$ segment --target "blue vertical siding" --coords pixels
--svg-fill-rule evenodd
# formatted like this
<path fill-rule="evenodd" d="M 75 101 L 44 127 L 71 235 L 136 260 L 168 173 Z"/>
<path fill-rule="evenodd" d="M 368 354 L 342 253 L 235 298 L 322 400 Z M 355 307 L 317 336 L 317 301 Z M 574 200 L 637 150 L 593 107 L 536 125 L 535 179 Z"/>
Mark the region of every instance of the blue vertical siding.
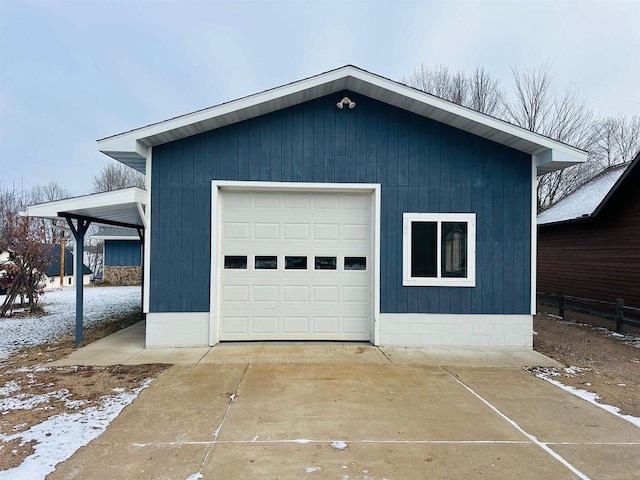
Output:
<path fill-rule="evenodd" d="M 141 240 L 105 240 L 104 245 L 104 266 L 141 266 Z"/>
<path fill-rule="evenodd" d="M 529 155 L 357 94 L 344 91 L 259 117 L 153 148 L 150 307 L 153 312 L 209 311 L 211 180 L 355 183 L 381 183 L 381 312 L 522 314 L 530 312 L 531 159 Z M 402 212 L 474 212 L 477 218 L 476 286 L 472 288 L 444 287 L 402 287 Z M 335 105 L 345 94 L 357 102 L 356 109 L 338 110 Z"/>

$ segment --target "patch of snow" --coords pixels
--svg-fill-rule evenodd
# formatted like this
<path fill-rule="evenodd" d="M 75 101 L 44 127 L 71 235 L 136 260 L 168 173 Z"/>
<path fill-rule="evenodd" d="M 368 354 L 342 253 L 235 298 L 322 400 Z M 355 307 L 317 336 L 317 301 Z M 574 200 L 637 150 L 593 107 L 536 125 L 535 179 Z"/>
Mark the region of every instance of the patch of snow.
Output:
<path fill-rule="evenodd" d="M 615 168 L 599 175 L 579 188 L 574 192 L 537 216 L 537 224 L 541 225 L 569 220 L 591 215 L 601 203 L 613 186 L 621 176 L 626 168 Z"/>
<path fill-rule="evenodd" d="M 587 371 L 590 369 L 574 366 L 570 366 L 565 368 L 564 367 L 564 372 L 569 376 L 574 376 L 582 372 Z"/>
<path fill-rule="evenodd" d="M 304 444 L 311 443 L 311 440 L 305 439 L 296 439 L 292 441 L 294 442 L 292 443 Z"/>
<path fill-rule="evenodd" d="M 5 358 L 21 348 L 29 347 L 41 344 L 53 339 L 72 334 L 75 328 L 75 287 L 65 287 L 61 289 L 46 292 L 41 298 L 39 303 L 46 312 L 43 316 L 16 318 L 12 317 L 0 319 L 0 359 Z M 141 289 L 138 285 L 129 287 L 102 287 L 84 288 L 84 327 L 98 324 L 106 320 L 110 320 L 113 316 L 139 307 L 141 299 Z"/>
<path fill-rule="evenodd" d="M 204 478 L 203 474 L 202 474 L 198 472 L 189 476 L 186 480 L 198 480 Z"/>
<path fill-rule="evenodd" d="M 35 440 L 34 453 L 26 458 L 23 463 L 12 469 L 0 471 L 0 480 L 8 480 L 20 478 L 34 480 L 44 479 L 49 474 L 54 471 L 57 464 L 69 458 L 81 447 L 87 444 L 102 433 L 113 419 L 128 405 L 137 397 L 139 393 L 151 383 L 151 379 L 146 379 L 141 386 L 129 392 L 123 392 L 113 396 L 103 396 L 100 405 L 71 413 L 63 413 L 52 416 L 43 422 L 35 425 L 25 431 L 11 435 L 0 434 L 0 440 L 5 442 L 19 438 L 25 443 Z"/>
<path fill-rule="evenodd" d="M 336 449 L 342 450 L 346 448 L 348 444 L 342 441 L 333 441 L 331 444 L 332 447 Z"/>
<path fill-rule="evenodd" d="M 11 380 L 11 381 L 5 383 L 3 387 L 0 387 L 0 396 L 8 396 L 13 393 L 21 390 L 21 388 L 15 381 Z"/>
<path fill-rule="evenodd" d="M 314 473 L 314 472 L 322 470 L 321 467 L 311 466 L 313 467 L 306 467 L 306 473 Z"/>
<path fill-rule="evenodd" d="M 548 369 L 525 369 L 537 377 L 542 379 L 591 403 L 631 423 L 640 428 L 640 417 L 621 414 L 619 408 L 611 405 L 599 403 L 597 399 L 601 398 L 597 394 L 563 384 L 555 379 L 551 378 L 552 374 Z"/>
<path fill-rule="evenodd" d="M 36 408 L 43 404 L 50 404 L 52 399 L 64 402 L 65 404 L 68 402 L 79 402 L 69 400 L 70 394 L 69 389 L 60 389 L 60 390 L 38 395 L 32 395 L 25 393 L 3 399 L 0 399 L 0 411 L 43 409 L 45 410 L 54 407 L 44 407 Z"/>

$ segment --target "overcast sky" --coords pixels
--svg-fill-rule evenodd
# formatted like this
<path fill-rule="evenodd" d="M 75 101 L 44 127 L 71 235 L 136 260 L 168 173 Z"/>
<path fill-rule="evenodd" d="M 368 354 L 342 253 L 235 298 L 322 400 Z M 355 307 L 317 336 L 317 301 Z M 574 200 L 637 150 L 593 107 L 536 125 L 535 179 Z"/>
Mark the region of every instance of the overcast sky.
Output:
<path fill-rule="evenodd" d="M 561 0 L 404 2 L 362 1 L 325 2 L 167 1 L 51 1 L 0 0 L 0 180 L 4 186 L 26 187 L 54 180 L 75 195 L 89 193 L 91 178 L 109 159 L 98 151 L 95 140 L 303 78 L 350 63 L 398 81 L 418 66 L 443 64 L 454 70 L 484 66 L 507 90 L 511 88 L 510 67 L 535 66 L 547 61 L 552 64 L 556 89 L 574 85 L 600 115 L 639 115 L 640 111 L 640 0 L 574 1 Z"/>

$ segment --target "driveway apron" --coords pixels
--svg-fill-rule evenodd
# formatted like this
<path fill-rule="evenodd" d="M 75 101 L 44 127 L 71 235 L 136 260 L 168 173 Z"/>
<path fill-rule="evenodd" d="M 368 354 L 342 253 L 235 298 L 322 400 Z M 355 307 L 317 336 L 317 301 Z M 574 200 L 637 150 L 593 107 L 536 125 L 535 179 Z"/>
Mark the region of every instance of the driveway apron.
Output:
<path fill-rule="evenodd" d="M 124 479 L 342 479 L 423 479 L 427 478 L 558 479 L 631 479 L 640 472 L 640 428 L 517 368 L 483 368 L 405 364 L 382 363 L 379 358 L 373 363 L 214 363 L 172 367 L 160 375 L 99 437 L 56 468 L 49 479 L 119 478 Z"/>

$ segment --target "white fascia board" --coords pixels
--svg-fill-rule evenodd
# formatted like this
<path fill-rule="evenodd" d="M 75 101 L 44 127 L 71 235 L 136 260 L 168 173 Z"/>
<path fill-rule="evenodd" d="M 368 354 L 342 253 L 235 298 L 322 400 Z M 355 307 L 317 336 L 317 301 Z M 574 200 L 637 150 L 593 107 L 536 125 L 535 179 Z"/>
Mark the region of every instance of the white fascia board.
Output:
<path fill-rule="evenodd" d="M 94 208 L 100 208 L 125 204 L 146 203 L 146 192 L 136 187 L 76 197 L 50 202 L 28 206 L 26 210 L 26 214 L 31 217 L 54 218 L 58 218 L 58 213 L 63 212 L 72 213 L 80 211 L 85 211 Z"/>
<path fill-rule="evenodd" d="M 430 118 L 423 108 L 431 109 L 439 114 L 433 116 L 435 120 L 495 141 L 500 134 L 522 141 L 521 150 L 536 156 L 541 156 L 539 173 L 586 161 L 586 152 L 495 118 L 439 98 L 411 87 L 351 66 L 341 68 L 229 102 L 103 139 L 98 141 L 99 150 L 125 163 L 133 154 L 138 158 L 143 157 L 143 147 L 156 145 L 188 136 L 284 108 L 344 89 L 356 92 Z M 186 130 L 174 136 L 165 134 L 179 129 Z M 187 128 L 202 122 L 209 122 L 199 127 Z"/>
<path fill-rule="evenodd" d="M 110 156 L 120 154 L 125 154 L 138 157 L 142 159 L 146 159 L 148 147 L 138 140 L 140 139 L 133 137 L 125 138 L 121 138 L 118 136 L 99 140 L 98 144 L 99 151 Z"/>
<path fill-rule="evenodd" d="M 536 167 L 537 175 L 539 176 L 545 173 L 555 170 L 568 167 L 580 163 L 586 162 L 588 153 L 579 151 L 583 155 L 578 158 L 573 154 L 562 150 L 558 148 L 547 150 L 533 156 L 533 160 Z"/>

